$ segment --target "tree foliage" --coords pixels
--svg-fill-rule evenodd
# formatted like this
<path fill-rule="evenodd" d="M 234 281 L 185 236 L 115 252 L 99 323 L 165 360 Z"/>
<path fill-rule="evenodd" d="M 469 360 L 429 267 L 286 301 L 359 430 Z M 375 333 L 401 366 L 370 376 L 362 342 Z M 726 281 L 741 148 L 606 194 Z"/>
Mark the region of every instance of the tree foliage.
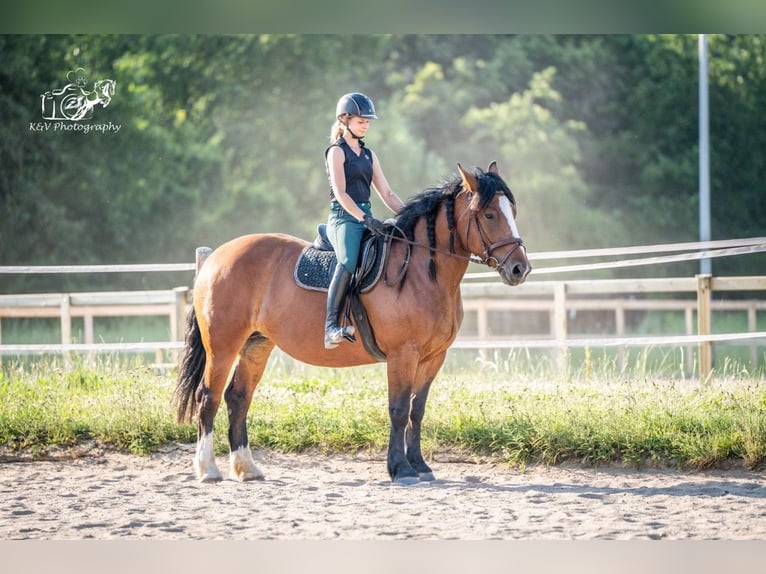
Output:
<path fill-rule="evenodd" d="M 458 164 L 483 166 L 496 159 L 520 202 L 520 227 L 531 251 L 696 240 L 698 220 L 698 87 L 697 36 L 479 36 L 441 35 L 57 36 L 0 36 L 0 212 L 0 263 L 5 264 L 53 264 L 191 261 L 196 245 L 214 246 L 243 233 L 280 231 L 311 239 L 316 224 L 326 218 L 327 184 L 323 158 L 337 98 L 356 89 L 374 97 L 380 118 L 366 139 L 377 153 L 395 190 L 405 198 L 452 175 Z M 710 123 L 714 239 L 762 235 L 766 209 L 763 176 L 766 160 L 766 66 L 766 42 L 761 36 L 710 36 Z M 92 121 L 120 125 L 119 133 L 37 132 L 29 127 L 40 120 L 40 94 L 64 84 L 68 70 L 86 69 L 89 81 L 111 77 L 118 85 L 109 108 L 96 108 Z M 60 278 L 3 276 L 2 292 L 95 283 L 150 286 L 158 278 Z M 762 258 L 722 261 L 716 272 L 744 273 L 763 272 Z"/>

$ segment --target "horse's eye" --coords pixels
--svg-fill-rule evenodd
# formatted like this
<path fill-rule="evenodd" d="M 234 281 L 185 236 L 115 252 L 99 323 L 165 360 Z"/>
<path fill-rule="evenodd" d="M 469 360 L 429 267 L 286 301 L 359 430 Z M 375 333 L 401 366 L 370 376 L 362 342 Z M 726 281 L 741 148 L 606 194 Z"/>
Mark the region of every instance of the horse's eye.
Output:
<path fill-rule="evenodd" d="M 484 215 L 485 218 L 489 220 L 495 219 L 494 218 L 494 214 L 490 212 L 486 212 Z"/>

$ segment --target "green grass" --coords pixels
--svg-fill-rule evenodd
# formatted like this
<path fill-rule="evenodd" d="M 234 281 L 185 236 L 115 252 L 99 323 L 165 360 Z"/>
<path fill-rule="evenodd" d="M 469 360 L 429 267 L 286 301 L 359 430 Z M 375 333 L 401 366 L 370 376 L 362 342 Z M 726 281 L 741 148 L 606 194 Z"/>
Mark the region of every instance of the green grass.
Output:
<path fill-rule="evenodd" d="M 544 362 L 521 371 L 512 355 L 501 361 L 482 360 L 445 369 L 433 386 L 424 424 L 424 452 L 457 451 L 467 456 L 495 456 L 514 465 L 576 463 L 591 465 L 620 464 L 636 467 L 655 464 L 697 469 L 735 465 L 758 469 L 766 458 L 766 385 L 762 374 L 735 368 L 704 387 L 693 381 L 652 376 L 635 369 L 631 374 L 618 371 L 611 360 L 593 359 L 577 364 L 567 377 L 560 377 Z M 10 449 L 38 455 L 53 449 L 93 441 L 131 453 L 145 454 L 171 442 L 193 442 L 197 436 L 194 425 L 175 425 L 170 401 L 174 384 L 173 373 L 159 374 L 136 359 L 130 362 L 113 358 L 91 364 L 84 360 L 67 367 L 60 361 L 4 364 L 0 377 L 0 443 Z M 388 429 L 385 369 L 382 365 L 342 370 L 295 367 L 277 354 L 255 396 L 248 420 L 251 446 L 285 452 L 380 452 L 386 448 Z M 224 407 L 217 417 L 215 430 L 218 452 L 226 452 L 227 421 Z"/>
<path fill-rule="evenodd" d="M 0 444 L 15 450 L 43 453 L 52 448 L 70 447 L 89 440 L 94 440 L 117 449 L 139 454 L 146 454 L 169 441 L 193 441 L 195 436 L 190 427 L 176 425 L 169 416 L 168 399 L 172 390 L 172 381 L 160 378 L 147 368 L 139 364 L 103 362 L 96 367 L 83 363 L 65 367 L 60 360 L 34 364 L 30 369 L 27 363 L 5 366 L 0 376 Z"/>

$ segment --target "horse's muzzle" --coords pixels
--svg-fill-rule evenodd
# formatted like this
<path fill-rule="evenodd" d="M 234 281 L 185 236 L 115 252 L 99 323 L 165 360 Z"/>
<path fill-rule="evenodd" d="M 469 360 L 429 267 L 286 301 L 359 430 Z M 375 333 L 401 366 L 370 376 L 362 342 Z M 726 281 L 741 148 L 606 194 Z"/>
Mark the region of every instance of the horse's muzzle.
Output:
<path fill-rule="evenodd" d="M 507 261 L 506 264 L 498 268 L 501 279 L 506 285 L 515 286 L 522 284 L 526 279 L 532 268 L 525 256 L 522 260 L 515 260 Z"/>

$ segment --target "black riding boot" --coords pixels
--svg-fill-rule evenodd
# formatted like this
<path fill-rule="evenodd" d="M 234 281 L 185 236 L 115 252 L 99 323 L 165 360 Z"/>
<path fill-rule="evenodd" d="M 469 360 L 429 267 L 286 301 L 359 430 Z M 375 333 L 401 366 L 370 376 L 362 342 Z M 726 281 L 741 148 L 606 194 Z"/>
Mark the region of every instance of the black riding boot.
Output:
<path fill-rule="evenodd" d="M 355 328 L 351 325 L 344 327 L 339 326 L 339 317 L 352 275 L 344 266 L 338 263 L 335 269 L 328 291 L 324 344 L 326 349 L 331 349 L 336 348 L 341 341 L 345 339 L 351 342 L 355 341 L 354 334 Z"/>

